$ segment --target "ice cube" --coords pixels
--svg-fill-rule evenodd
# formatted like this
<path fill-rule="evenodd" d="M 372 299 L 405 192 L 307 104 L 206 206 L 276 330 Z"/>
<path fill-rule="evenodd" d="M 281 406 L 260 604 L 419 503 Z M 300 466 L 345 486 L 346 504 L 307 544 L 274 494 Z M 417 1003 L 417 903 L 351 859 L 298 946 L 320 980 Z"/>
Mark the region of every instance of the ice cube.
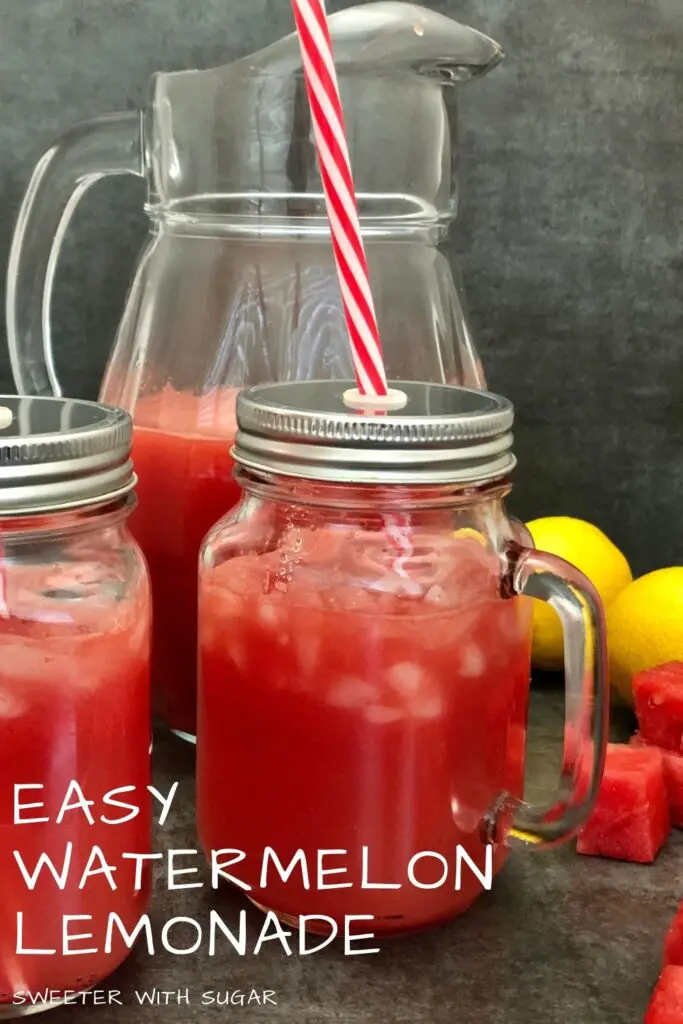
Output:
<path fill-rule="evenodd" d="M 227 643 L 226 648 L 228 656 L 239 671 L 244 671 L 247 664 L 248 655 L 243 644 L 231 638 L 231 640 Z"/>
<path fill-rule="evenodd" d="M 387 681 L 389 685 L 405 702 L 405 713 L 414 718 L 428 719 L 437 717 L 443 712 L 443 702 L 432 677 L 421 665 L 415 662 L 405 661 L 395 665 L 387 672 Z"/>
<path fill-rule="evenodd" d="M 482 651 L 479 646 L 474 643 L 469 643 L 464 646 L 461 654 L 460 665 L 460 675 L 466 678 L 480 678 L 484 673 L 486 664 L 486 660 Z"/>
<path fill-rule="evenodd" d="M 307 680 L 315 675 L 318 669 L 320 661 L 320 653 L 321 641 L 319 636 L 309 634 L 305 629 L 301 629 L 296 639 L 296 648 L 300 673 Z"/>
<path fill-rule="evenodd" d="M 262 601 L 259 605 L 257 615 L 259 623 L 266 629 L 273 631 L 277 630 L 280 623 L 280 616 L 277 609 L 272 602 L 266 601 Z"/>
<path fill-rule="evenodd" d="M 412 662 L 402 662 L 395 665 L 388 671 L 387 676 L 389 684 L 393 689 L 404 697 L 411 697 L 419 693 L 421 688 L 429 684 L 424 670 L 419 664 Z"/>
<path fill-rule="evenodd" d="M 203 590 L 209 585 L 213 585 L 218 593 L 238 595 L 242 597 L 247 594 L 255 593 L 265 586 L 265 578 L 269 571 L 269 563 L 264 555 L 262 562 L 257 555 L 247 554 L 230 559 L 214 567 L 203 572 Z"/>
<path fill-rule="evenodd" d="M 216 587 L 206 588 L 202 594 L 199 619 L 199 631 L 201 648 L 223 649 L 226 642 L 226 637 L 232 637 L 239 631 L 245 617 L 244 604 L 241 599 L 235 598 L 224 591 L 220 592 Z"/>
<path fill-rule="evenodd" d="M 377 699 L 378 695 L 377 687 L 359 678 L 353 677 L 342 677 L 333 684 L 329 694 L 329 702 L 337 707 L 352 708 L 360 708 Z"/>
<path fill-rule="evenodd" d="M 405 718 L 405 711 L 398 707 L 392 707 L 381 705 L 372 705 L 365 710 L 365 719 L 372 724 L 390 724 L 401 720 Z"/>
<path fill-rule="evenodd" d="M 29 708 L 28 702 L 19 694 L 5 687 L 0 686 L 0 721 L 19 718 L 27 712 Z"/>
<path fill-rule="evenodd" d="M 53 666 L 56 661 L 54 654 L 47 655 L 44 650 L 44 644 L 39 640 L 31 640 L 27 639 L 0 643 L 0 693 L 8 692 L 14 696 L 20 686 L 25 693 L 34 684 L 42 685 L 45 680 L 49 680 L 54 675 Z"/>
<path fill-rule="evenodd" d="M 443 711 L 443 703 L 441 697 L 436 693 L 431 695 L 419 695 L 411 701 L 409 706 L 411 715 L 416 718 L 423 719 L 434 719 L 439 717 Z"/>

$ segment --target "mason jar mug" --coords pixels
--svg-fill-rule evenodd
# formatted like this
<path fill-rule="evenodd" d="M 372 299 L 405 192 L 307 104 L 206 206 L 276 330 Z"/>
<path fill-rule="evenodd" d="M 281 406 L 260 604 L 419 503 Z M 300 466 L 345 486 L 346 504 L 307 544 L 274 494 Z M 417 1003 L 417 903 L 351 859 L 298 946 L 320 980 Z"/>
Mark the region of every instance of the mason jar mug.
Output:
<path fill-rule="evenodd" d="M 149 901 L 149 872 L 136 872 L 135 861 L 124 855 L 148 854 L 151 848 L 149 647 L 150 643 L 150 602 L 146 565 L 127 528 L 135 479 L 130 457 L 132 427 L 128 414 L 92 403 L 57 399 L 0 397 L 0 878 L 0 1019 L 37 1012 L 95 985 L 120 964 L 129 951 L 118 922 L 107 936 L 112 914 L 130 932 Z"/>
<path fill-rule="evenodd" d="M 213 862 L 226 847 L 240 852 L 229 872 L 260 908 L 321 933 L 351 916 L 373 917 L 375 933 L 409 932 L 458 915 L 474 901 L 502 866 L 511 847 L 543 849 L 574 836 L 591 809 L 603 768 L 608 713 L 603 611 L 593 585 L 569 564 L 533 549 L 529 533 L 505 511 L 515 460 L 511 450 L 513 409 L 506 400 L 488 393 L 449 386 L 401 383 L 405 408 L 378 417 L 347 407 L 343 382 L 258 386 L 239 395 L 235 457 L 243 499 L 206 537 L 200 563 L 200 683 L 198 721 L 198 821 L 203 848 Z M 533 598 L 550 602 L 563 620 L 569 716 L 559 794 L 549 807 L 528 806 L 524 791 Z"/>

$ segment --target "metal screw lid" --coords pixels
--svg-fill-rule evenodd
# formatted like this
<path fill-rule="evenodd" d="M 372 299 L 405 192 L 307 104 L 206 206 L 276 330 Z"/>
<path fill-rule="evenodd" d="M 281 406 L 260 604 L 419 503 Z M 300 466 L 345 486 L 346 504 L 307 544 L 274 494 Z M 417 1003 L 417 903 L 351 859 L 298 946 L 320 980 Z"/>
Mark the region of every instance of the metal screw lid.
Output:
<path fill-rule="evenodd" d="M 238 464 L 253 471 L 321 481 L 345 483 L 396 484 L 484 483 L 507 476 L 517 463 L 511 450 L 514 409 L 509 400 L 487 392 L 454 386 L 411 382 L 392 382 L 391 388 L 404 392 L 408 400 L 402 409 L 380 415 L 370 415 L 347 408 L 343 395 L 355 386 L 349 381 L 310 381 L 261 385 L 241 392 L 237 401 L 238 430 L 233 455 Z"/>
<path fill-rule="evenodd" d="M 137 482 L 130 457 L 132 441 L 132 420 L 125 411 L 90 402 L 57 398 L 0 396 L 0 516 L 24 515 L 73 509 L 117 498 L 130 492 Z"/>

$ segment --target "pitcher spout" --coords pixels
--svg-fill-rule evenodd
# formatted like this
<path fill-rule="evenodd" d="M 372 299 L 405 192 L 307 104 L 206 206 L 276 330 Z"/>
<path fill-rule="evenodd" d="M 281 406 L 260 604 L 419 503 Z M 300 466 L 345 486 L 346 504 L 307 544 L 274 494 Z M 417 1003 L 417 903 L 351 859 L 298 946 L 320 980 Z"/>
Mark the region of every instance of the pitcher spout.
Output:
<path fill-rule="evenodd" d="M 466 80 L 488 72 L 502 60 L 504 55 L 500 45 L 479 31 L 419 5 L 388 0 L 357 5 L 329 17 L 337 67 L 343 73 L 372 74 L 408 71 L 438 79 L 446 84 Z M 292 34 L 239 63 L 248 65 L 252 73 L 280 75 L 295 70 L 301 62 L 297 34 Z"/>

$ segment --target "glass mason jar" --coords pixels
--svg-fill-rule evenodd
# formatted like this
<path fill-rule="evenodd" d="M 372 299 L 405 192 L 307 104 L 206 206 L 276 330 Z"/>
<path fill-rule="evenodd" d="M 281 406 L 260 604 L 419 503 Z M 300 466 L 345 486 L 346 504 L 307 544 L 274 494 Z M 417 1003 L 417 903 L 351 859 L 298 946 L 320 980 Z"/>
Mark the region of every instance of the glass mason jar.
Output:
<path fill-rule="evenodd" d="M 54 1005 L 68 993 L 88 989 L 111 973 L 130 952 L 118 927 L 113 927 L 111 951 L 105 951 L 108 916 L 114 912 L 129 931 L 145 912 L 151 886 L 148 872 L 136 881 L 134 863 L 122 855 L 151 851 L 149 647 L 150 643 L 150 603 L 146 564 L 127 527 L 136 481 L 130 457 L 132 426 L 128 414 L 93 403 L 44 398 L 1 397 L 0 402 L 0 836 L 0 1020 Z M 46 861 L 34 884 L 29 884 L 44 854 L 62 877 L 59 886 Z M 104 873 L 95 846 L 111 868 L 115 891 Z"/>
<path fill-rule="evenodd" d="M 511 846 L 541 849 L 571 838 L 590 812 L 603 769 L 608 699 L 603 609 L 594 588 L 574 567 L 532 549 L 527 529 L 507 515 L 505 504 L 515 460 L 511 451 L 514 410 L 506 400 L 484 392 L 439 385 L 401 383 L 406 408 L 377 418 L 345 407 L 345 384 L 316 382 L 255 387 L 239 396 L 235 456 L 242 502 L 207 535 L 200 563 L 200 688 L 198 712 L 198 817 L 201 841 L 207 856 L 228 847 L 246 855 L 231 870 L 256 904 L 292 924 L 305 915 L 323 915 L 340 926 L 352 915 L 372 915 L 375 934 L 408 932 L 457 915 L 469 906 L 501 867 Z M 533 597 L 548 601 L 561 616 L 565 636 L 568 721 L 560 791 L 550 807 L 529 806 L 523 800 Z M 330 922 L 305 922 L 311 931 L 332 929 Z M 273 870 L 272 852 L 290 873 Z"/>

